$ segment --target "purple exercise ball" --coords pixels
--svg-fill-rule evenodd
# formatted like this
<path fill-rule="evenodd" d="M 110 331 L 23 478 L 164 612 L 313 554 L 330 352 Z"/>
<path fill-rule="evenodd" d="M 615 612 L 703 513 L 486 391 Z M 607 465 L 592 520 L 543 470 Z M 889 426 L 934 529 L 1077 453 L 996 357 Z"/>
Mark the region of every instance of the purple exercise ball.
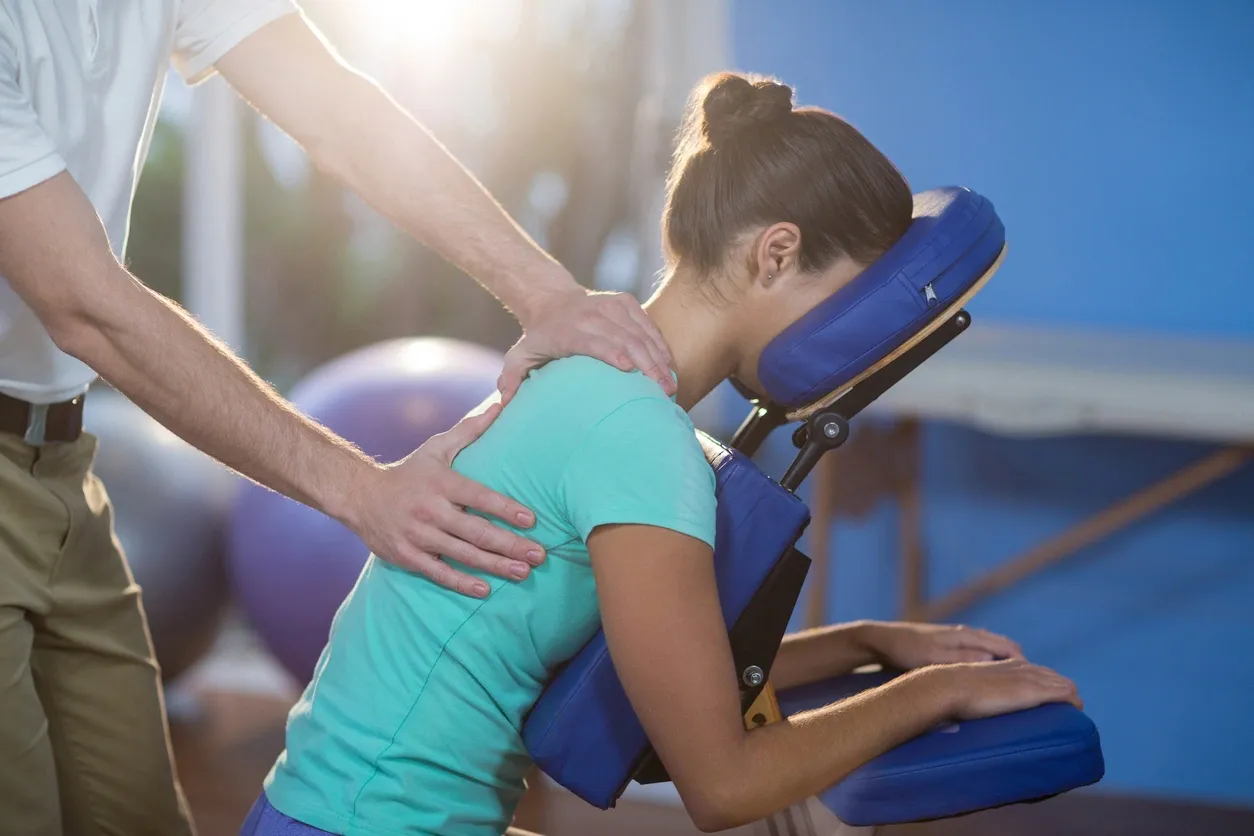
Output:
<path fill-rule="evenodd" d="M 310 508 L 248 482 L 235 497 L 228 534 L 228 567 L 235 596 L 269 650 L 301 684 L 308 682 L 327 639 L 334 614 L 358 578 L 369 552 L 363 542 L 342 524 Z M 438 337 L 392 340 L 354 351 L 315 370 L 292 390 L 291 399 L 295 406 L 383 463 L 401 460 L 433 435 L 444 432 L 494 392 L 504 359 L 502 353 L 466 342 Z"/>

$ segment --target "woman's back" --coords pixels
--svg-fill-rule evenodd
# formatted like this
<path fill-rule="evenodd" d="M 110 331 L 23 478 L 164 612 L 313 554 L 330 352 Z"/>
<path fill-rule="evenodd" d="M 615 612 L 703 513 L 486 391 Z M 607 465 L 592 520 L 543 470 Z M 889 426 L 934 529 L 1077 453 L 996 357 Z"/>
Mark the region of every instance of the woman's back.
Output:
<path fill-rule="evenodd" d="M 372 557 L 338 614 L 313 679 L 289 719 L 287 749 L 266 781 L 269 800 L 285 814 L 334 833 L 500 833 L 511 817 L 530 764 L 521 737 L 521 722 L 552 674 L 596 632 L 600 618 L 585 539 L 598 524 L 637 523 L 674 529 L 712 544 L 714 529 L 713 479 L 686 414 L 640 373 L 627 374 L 587 357 L 556 361 L 533 373 L 485 435 L 458 456 L 453 468 L 530 507 L 538 521 L 525 535 L 546 547 L 548 559 L 521 584 L 482 576 L 493 591 L 486 599 L 465 598 Z"/>

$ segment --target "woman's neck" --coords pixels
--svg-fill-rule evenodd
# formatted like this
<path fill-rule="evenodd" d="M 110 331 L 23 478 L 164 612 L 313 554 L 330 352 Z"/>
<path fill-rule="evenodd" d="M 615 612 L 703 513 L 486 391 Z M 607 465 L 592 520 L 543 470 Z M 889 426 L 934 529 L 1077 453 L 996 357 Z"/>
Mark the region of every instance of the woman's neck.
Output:
<path fill-rule="evenodd" d="M 644 306 L 647 313 L 661 332 L 672 355 L 672 364 L 678 378 L 677 404 L 688 411 L 733 372 L 736 366 L 735 345 L 729 334 L 729 322 L 710 304 L 684 288 L 694 284 L 683 277 L 670 277 Z"/>

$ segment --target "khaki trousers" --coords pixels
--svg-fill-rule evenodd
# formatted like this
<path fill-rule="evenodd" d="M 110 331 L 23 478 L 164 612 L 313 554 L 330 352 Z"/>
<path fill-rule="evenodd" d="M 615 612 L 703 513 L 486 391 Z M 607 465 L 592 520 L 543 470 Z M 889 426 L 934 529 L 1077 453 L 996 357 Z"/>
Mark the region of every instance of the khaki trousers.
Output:
<path fill-rule="evenodd" d="M 160 678 L 137 587 L 112 531 L 112 509 L 103 486 L 91 471 L 97 440 L 86 433 L 74 442 L 32 447 L 16 436 L 0 432 L 0 834 L 21 836 L 187 836 L 195 832 L 177 780 L 170 747 Z"/>

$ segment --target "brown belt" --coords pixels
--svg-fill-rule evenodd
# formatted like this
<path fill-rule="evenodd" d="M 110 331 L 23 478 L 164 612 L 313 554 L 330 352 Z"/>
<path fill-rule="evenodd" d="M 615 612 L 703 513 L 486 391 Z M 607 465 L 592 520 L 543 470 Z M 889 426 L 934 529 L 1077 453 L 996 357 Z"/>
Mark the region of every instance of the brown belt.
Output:
<path fill-rule="evenodd" d="M 32 404 L 0 393 L 0 432 L 20 436 L 29 444 L 36 446 L 51 442 L 70 442 L 76 440 L 81 433 L 84 396 L 77 397 L 72 400 L 53 404 L 41 405 Z"/>

